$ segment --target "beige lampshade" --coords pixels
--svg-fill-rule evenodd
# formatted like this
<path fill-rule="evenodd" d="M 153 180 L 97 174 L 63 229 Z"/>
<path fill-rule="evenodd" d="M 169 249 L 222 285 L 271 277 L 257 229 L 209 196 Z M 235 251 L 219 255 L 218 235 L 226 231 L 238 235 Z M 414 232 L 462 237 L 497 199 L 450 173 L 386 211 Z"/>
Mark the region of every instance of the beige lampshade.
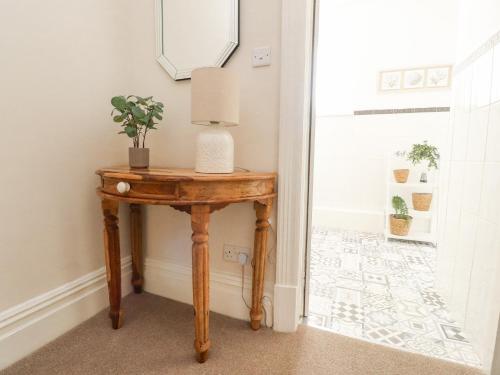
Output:
<path fill-rule="evenodd" d="M 191 121 L 193 124 L 206 125 L 212 125 L 219 124 L 225 126 L 234 126 L 239 124 L 239 104 L 240 100 L 239 79 L 238 75 L 234 72 L 223 68 L 201 68 L 192 71 L 191 80 Z"/>

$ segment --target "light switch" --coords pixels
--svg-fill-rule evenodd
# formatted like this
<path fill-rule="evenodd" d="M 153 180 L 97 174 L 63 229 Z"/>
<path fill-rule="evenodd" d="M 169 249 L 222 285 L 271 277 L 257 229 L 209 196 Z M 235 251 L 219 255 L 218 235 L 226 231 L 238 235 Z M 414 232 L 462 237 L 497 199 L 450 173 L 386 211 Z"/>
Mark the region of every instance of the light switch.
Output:
<path fill-rule="evenodd" d="M 271 65 L 271 48 L 269 47 L 260 47 L 258 48 L 254 48 L 252 57 L 252 61 L 253 67 L 256 67 L 267 66 Z"/>

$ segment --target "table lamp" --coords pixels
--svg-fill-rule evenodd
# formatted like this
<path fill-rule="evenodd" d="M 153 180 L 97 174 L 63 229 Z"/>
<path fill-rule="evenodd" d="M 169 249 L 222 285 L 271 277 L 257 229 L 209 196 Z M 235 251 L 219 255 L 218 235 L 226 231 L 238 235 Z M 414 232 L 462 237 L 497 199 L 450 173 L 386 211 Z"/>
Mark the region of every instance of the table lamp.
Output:
<path fill-rule="evenodd" d="M 206 129 L 199 133 L 197 139 L 196 162 L 195 171 L 199 173 L 232 173 L 234 169 L 234 144 L 232 136 L 224 127 L 239 125 L 239 103 L 240 99 L 239 86 L 239 77 L 235 72 L 222 68 L 201 68 L 193 70 L 191 78 L 191 123 L 199 125 L 207 125 Z"/>

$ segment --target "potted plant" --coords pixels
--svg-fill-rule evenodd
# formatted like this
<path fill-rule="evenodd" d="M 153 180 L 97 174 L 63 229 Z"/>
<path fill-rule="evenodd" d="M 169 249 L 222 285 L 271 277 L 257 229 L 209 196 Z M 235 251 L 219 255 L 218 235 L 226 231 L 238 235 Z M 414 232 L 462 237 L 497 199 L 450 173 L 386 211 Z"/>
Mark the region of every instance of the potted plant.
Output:
<path fill-rule="evenodd" d="M 409 153 L 407 159 L 415 166 L 427 161 L 427 165 L 422 173 L 421 172 L 420 182 L 427 183 L 427 172 L 434 168 L 434 169 L 438 170 L 438 163 L 440 156 L 437 147 L 428 144 L 426 140 L 421 144 L 414 144 L 411 151 Z"/>
<path fill-rule="evenodd" d="M 407 168 L 399 168 L 400 165 L 402 165 L 401 161 L 405 161 L 406 151 L 396 151 L 394 155 L 397 160 L 399 161 L 397 169 L 393 169 L 393 174 L 396 182 L 399 183 L 406 183 L 408 179 L 409 173 L 409 169 Z"/>
<path fill-rule="evenodd" d="M 421 144 L 414 144 L 408 156 L 408 160 L 414 165 L 422 164 L 425 160 L 427 163 L 424 170 L 421 173 L 420 182 L 427 183 L 427 172 L 433 169 L 438 169 L 438 163 L 440 156 L 437 147 L 428 144 L 426 140 Z M 413 193 L 412 196 L 413 209 L 420 211 L 429 211 L 433 197 L 433 193 Z"/>
<path fill-rule="evenodd" d="M 120 123 L 122 129 L 118 134 L 125 134 L 133 140 L 133 147 L 129 147 L 129 164 L 131 168 L 149 168 L 149 149 L 145 147 L 145 142 L 146 136 L 149 130 L 156 129 L 157 122 L 154 120 L 162 120 L 164 104 L 154 101 L 152 97 L 143 98 L 135 95 L 129 96 L 116 96 L 111 99 L 111 103 L 113 107 L 112 114 L 114 122 Z"/>
<path fill-rule="evenodd" d="M 393 196 L 392 201 L 392 205 L 396 213 L 390 215 L 390 230 L 391 234 L 400 236 L 404 236 L 408 235 L 411 225 L 413 218 L 408 214 L 408 210 L 407 205 L 403 198 L 399 196 Z"/>

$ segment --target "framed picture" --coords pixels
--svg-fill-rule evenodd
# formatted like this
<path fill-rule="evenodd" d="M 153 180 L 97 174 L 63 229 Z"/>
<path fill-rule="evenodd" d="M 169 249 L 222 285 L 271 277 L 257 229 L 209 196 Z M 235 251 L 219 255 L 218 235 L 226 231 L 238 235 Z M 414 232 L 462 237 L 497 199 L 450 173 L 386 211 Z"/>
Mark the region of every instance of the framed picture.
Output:
<path fill-rule="evenodd" d="M 435 88 L 442 87 L 449 87 L 451 78 L 451 66 L 444 66 L 440 67 L 427 68 L 426 87 L 430 88 L 437 87 Z"/>
<path fill-rule="evenodd" d="M 379 87 L 380 91 L 400 90 L 401 88 L 402 72 L 400 71 L 386 71 L 380 73 L 379 82 L 380 82 Z"/>
<path fill-rule="evenodd" d="M 406 89 L 414 89 L 423 88 L 425 84 L 425 69 L 415 69 L 411 70 L 406 70 L 404 71 L 403 80 L 403 88 Z"/>
<path fill-rule="evenodd" d="M 386 71 L 379 72 L 379 91 L 399 91 L 420 89 L 449 88 L 451 84 L 452 72 L 452 65 L 444 65 L 440 66 L 433 66 L 414 68 Z"/>

